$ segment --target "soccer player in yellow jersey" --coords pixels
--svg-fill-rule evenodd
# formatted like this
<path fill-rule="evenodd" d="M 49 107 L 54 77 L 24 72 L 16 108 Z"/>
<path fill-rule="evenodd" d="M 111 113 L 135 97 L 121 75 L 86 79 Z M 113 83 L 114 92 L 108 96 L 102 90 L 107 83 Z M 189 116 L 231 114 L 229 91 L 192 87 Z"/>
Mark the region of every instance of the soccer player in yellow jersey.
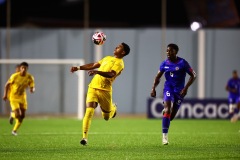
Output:
<path fill-rule="evenodd" d="M 13 111 L 13 114 L 11 115 L 16 121 L 12 131 L 12 135 L 17 135 L 17 131 L 22 123 L 25 116 L 25 113 L 27 109 L 27 101 L 26 90 L 29 86 L 31 94 L 32 93 L 34 93 L 35 89 L 34 77 L 30 74 L 27 71 L 29 66 L 27 62 L 22 62 L 20 65 L 20 71 L 16 73 L 12 74 L 5 85 L 4 92 L 3 100 L 5 100 L 9 99 L 12 111 Z M 8 99 L 8 94 L 9 90 L 10 92 L 9 98 Z"/>
<path fill-rule="evenodd" d="M 15 113 L 11 111 L 9 121 L 10 124 L 13 124 L 14 117 L 13 119 L 12 114 L 13 114 Z M 20 64 L 17 64 L 15 67 L 15 73 L 19 72 L 20 70 Z M 8 92 L 8 98 L 7 96 L 8 100 L 10 96 L 10 90 L 11 92 L 10 86 Z"/>
<path fill-rule="evenodd" d="M 114 56 L 107 56 L 95 63 L 91 63 L 76 67 L 71 67 L 71 71 L 72 73 L 79 70 L 88 70 L 89 76 L 94 76 L 89 85 L 86 100 L 86 111 L 83 119 L 83 123 L 82 127 L 83 137 L 79 144 L 85 145 L 87 144 L 88 132 L 91 124 L 91 120 L 94 114 L 95 108 L 99 105 L 101 109 L 103 118 L 106 120 L 108 120 L 115 117 L 117 109 L 115 104 L 112 101 L 112 85 L 116 77 L 120 75 L 124 68 L 124 62 L 123 57 L 129 54 L 130 48 L 126 43 L 122 42 L 115 48 L 114 52 Z M 93 70 L 97 68 L 99 70 Z"/>

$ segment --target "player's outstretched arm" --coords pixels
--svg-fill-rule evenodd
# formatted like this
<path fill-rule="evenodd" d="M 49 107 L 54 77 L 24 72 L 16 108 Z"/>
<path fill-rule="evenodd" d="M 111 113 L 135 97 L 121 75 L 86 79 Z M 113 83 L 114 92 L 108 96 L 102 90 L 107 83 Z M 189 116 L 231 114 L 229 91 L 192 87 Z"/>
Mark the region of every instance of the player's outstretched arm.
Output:
<path fill-rule="evenodd" d="M 97 61 L 96 63 L 91 63 L 80 66 L 75 66 L 71 67 L 70 71 L 73 73 L 74 72 L 80 70 L 92 70 L 100 67 L 100 65 Z"/>
<path fill-rule="evenodd" d="M 89 76 L 94 76 L 92 75 L 98 74 L 102 76 L 107 78 L 111 78 L 115 76 L 116 74 L 117 73 L 113 70 L 109 71 L 111 72 L 106 72 L 94 70 L 89 70 L 91 71 L 88 71 Z"/>

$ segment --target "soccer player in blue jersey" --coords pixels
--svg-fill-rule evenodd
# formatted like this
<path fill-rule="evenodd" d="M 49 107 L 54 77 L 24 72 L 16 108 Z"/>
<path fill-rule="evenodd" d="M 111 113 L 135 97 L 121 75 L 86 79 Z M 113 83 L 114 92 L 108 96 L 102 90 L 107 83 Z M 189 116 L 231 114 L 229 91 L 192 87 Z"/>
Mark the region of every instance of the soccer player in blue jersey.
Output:
<path fill-rule="evenodd" d="M 225 88 L 228 93 L 229 110 L 229 114 L 230 116 L 231 122 L 236 122 L 238 119 L 238 115 L 240 108 L 240 78 L 239 78 L 236 70 L 233 70 L 232 75 L 232 76 L 228 81 Z"/>
<path fill-rule="evenodd" d="M 156 88 L 160 82 L 160 79 L 164 73 L 165 75 L 165 79 L 166 79 L 163 90 L 164 108 L 163 116 L 162 121 L 162 131 L 163 135 L 162 140 L 163 145 L 167 145 L 169 143 L 168 140 L 168 133 L 170 125 L 170 121 L 173 120 L 179 109 L 181 104 L 184 99 L 185 96 L 187 95 L 188 89 L 196 79 L 196 74 L 195 72 L 186 60 L 182 58 L 177 56 L 177 54 L 179 50 L 178 46 L 176 44 L 170 43 L 172 44 L 168 44 L 166 53 L 167 55 L 167 59 L 163 61 L 160 65 L 160 67 L 154 81 L 151 92 L 151 97 L 156 97 Z M 185 86 L 185 82 L 186 72 L 190 77 L 188 81 Z"/>

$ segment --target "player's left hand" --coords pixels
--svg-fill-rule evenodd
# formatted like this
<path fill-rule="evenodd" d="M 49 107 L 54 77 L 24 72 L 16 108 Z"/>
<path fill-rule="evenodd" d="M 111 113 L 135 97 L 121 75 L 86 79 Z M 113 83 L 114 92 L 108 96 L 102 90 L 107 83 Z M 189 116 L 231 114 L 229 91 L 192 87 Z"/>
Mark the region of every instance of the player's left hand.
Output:
<path fill-rule="evenodd" d="M 151 97 L 157 98 L 156 97 L 156 90 L 154 89 L 152 89 L 151 94 L 150 93 Z"/>
<path fill-rule="evenodd" d="M 184 87 L 180 93 L 181 97 L 185 97 L 187 95 L 187 91 L 189 91 L 185 88 Z"/>
<path fill-rule="evenodd" d="M 88 70 L 88 75 L 91 76 L 95 75 L 97 72 L 96 70 L 90 70 L 89 72 Z"/>
<path fill-rule="evenodd" d="M 72 72 L 72 73 L 78 70 L 78 68 L 76 67 L 71 67 L 70 72 Z"/>
<path fill-rule="evenodd" d="M 30 88 L 30 93 L 34 93 L 35 92 L 35 88 L 31 87 L 33 88 Z"/>

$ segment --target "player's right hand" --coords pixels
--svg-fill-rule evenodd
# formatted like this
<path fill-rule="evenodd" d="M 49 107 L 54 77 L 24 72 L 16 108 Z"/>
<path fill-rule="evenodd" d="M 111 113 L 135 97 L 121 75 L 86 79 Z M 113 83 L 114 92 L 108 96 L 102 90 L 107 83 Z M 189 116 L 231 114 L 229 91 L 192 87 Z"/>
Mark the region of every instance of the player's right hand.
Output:
<path fill-rule="evenodd" d="M 157 98 L 156 97 L 156 90 L 154 89 L 152 89 L 151 94 L 150 93 L 151 97 Z"/>
<path fill-rule="evenodd" d="M 76 67 L 71 67 L 70 73 L 71 71 L 72 73 L 78 70 L 78 68 Z"/>
<path fill-rule="evenodd" d="M 7 101 L 8 97 L 7 99 L 7 96 L 3 96 L 2 100 L 3 99 L 5 101 Z"/>

